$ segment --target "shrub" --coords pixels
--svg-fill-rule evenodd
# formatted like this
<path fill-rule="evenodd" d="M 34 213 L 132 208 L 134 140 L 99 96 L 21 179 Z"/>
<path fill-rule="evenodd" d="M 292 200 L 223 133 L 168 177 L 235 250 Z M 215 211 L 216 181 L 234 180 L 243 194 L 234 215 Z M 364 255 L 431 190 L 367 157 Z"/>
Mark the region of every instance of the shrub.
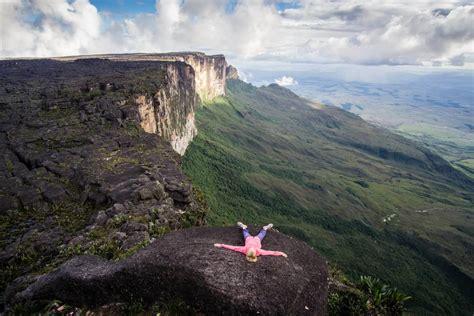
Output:
<path fill-rule="evenodd" d="M 404 303 L 412 298 L 402 293 L 397 289 L 383 283 L 380 279 L 369 276 L 361 276 L 358 282 L 354 284 L 350 283 L 346 277 L 338 269 L 331 269 L 331 276 L 343 284 L 343 289 L 331 289 L 328 298 L 328 309 L 330 315 L 401 315 L 405 309 Z"/>

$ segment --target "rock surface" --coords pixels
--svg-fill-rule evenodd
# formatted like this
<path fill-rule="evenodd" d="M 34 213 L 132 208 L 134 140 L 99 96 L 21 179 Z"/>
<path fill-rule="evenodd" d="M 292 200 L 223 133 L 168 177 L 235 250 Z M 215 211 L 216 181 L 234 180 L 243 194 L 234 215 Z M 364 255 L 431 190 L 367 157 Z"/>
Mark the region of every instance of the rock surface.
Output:
<path fill-rule="evenodd" d="M 328 285 L 327 267 L 325 261 L 317 253 L 304 243 L 271 230 L 263 242 L 264 249 L 285 251 L 289 258 L 264 256 L 255 263 L 246 262 L 244 255 L 221 248 L 212 247 L 214 243 L 224 243 L 238 245 L 243 243 L 240 230 L 233 227 L 219 228 L 201 227 L 172 232 L 157 240 L 128 259 L 117 262 L 110 262 L 97 257 L 85 256 L 75 257 L 50 274 L 41 277 L 25 290 L 18 293 L 12 290 L 7 298 L 10 304 L 40 300 L 58 299 L 73 306 L 98 306 L 115 302 L 125 302 L 140 301 L 149 304 L 175 297 L 179 297 L 195 308 L 208 314 L 254 314 L 259 313 L 265 315 L 325 315 Z M 254 226 L 253 232 L 258 233 Z"/>
<path fill-rule="evenodd" d="M 234 66 L 230 65 L 228 65 L 226 69 L 226 79 L 231 79 L 235 80 L 239 79 L 239 75 L 238 71 Z"/>

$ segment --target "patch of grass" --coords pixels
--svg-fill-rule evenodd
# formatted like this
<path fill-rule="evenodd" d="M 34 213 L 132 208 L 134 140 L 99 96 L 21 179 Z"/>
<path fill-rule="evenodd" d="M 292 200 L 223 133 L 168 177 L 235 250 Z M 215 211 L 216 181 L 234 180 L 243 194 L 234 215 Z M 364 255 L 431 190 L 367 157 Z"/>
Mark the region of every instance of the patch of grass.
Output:
<path fill-rule="evenodd" d="M 93 211 L 93 208 L 83 208 L 77 206 L 79 204 L 65 201 L 60 203 L 51 205 L 51 210 L 49 213 L 54 217 L 56 224 L 60 227 L 67 233 L 73 234 L 83 228 L 87 223 Z"/>
<path fill-rule="evenodd" d="M 5 159 L 5 165 L 8 171 L 8 172 L 13 173 L 14 169 L 14 166 L 11 160 L 7 159 Z"/>
<path fill-rule="evenodd" d="M 102 161 L 101 164 L 103 168 L 109 171 L 112 171 L 117 170 L 117 167 L 123 164 L 127 164 L 138 165 L 141 163 L 138 159 L 127 157 L 123 157 L 116 155 L 111 155 L 103 158 L 101 157 Z"/>

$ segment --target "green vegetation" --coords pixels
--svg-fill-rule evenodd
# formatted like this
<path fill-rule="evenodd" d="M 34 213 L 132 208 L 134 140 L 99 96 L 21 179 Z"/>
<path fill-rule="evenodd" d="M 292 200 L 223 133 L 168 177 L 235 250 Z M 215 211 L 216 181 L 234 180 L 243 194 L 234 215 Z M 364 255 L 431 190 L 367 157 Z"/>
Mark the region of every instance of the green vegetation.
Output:
<path fill-rule="evenodd" d="M 397 129 L 401 132 L 421 137 L 433 137 L 446 142 L 452 142 L 460 146 L 474 146 L 474 142 L 470 134 L 457 129 L 447 127 L 442 129 L 438 126 L 434 125 L 421 123 L 415 124 L 404 124 L 400 125 Z"/>
<path fill-rule="evenodd" d="M 395 131 L 402 135 L 413 139 L 422 143 L 451 163 L 454 167 L 463 172 L 474 179 L 474 140 L 471 133 L 459 129 L 446 127 L 442 128 L 438 126 L 429 124 L 418 123 L 416 124 L 401 124 Z"/>
<path fill-rule="evenodd" d="M 30 223 L 34 222 L 49 223 L 69 234 L 74 234 L 85 226 L 91 215 L 96 209 L 87 204 L 83 206 L 77 204 L 70 201 L 65 201 L 56 205 L 52 205 L 51 209 L 42 207 L 38 208 L 21 208 L 5 212 L 5 214 L 0 215 L 0 246 L 3 247 L 12 239 L 23 235 L 22 242 L 16 245 L 15 254 L 9 261 L 4 263 L 4 267 L 0 272 L 0 288 L 5 289 L 6 285 L 14 279 L 24 274 L 25 270 L 29 272 L 38 271 L 44 272 L 52 269 L 59 261 L 65 259 L 60 256 L 56 257 L 58 251 L 51 249 L 49 243 L 59 246 L 61 242 L 57 237 L 44 231 L 33 230 L 28 233 Z"/>
<path fill-rule="evenodd" d="M 357 282 L 353 283 L 339 270 L 330 271 L 334 280 L 339 280 L 338 289 L 330 289 L 328 297 L 328 307 L 329 315 L 401 315 L 405 310 L 405 302 L 411 299 L 412 297 L 402 294 L 399 290 L 381 282 L 379 279 L 368 276 L 361 276 Z"/>
<path fill-rule="evenodd" d="M 239 81 L 229 80 L 227 95 L 203 106 L 197 114 L 199 135 L 188 148 L 183 161 L 183 169 L 192 179 L 195 186 L 206 195 L 209 206 L 208 222 L 212 225 L 233 225 L 237 220 L 262 224 L 271 221 L 282 232 L 304 240 L 345 271 L 350 279 L 357 280 L 360 275 L 372 275 L 389 284 L 396 285 L 400 291 L 414 297 L 408 303 L 409 310 L 418 313 L 469 315 L 474 309 L 472 300 L 474 284 L 473 254 L 467 251 L 474 243 L 474 236 L 465 232 L 474 230 L 472 184 L 468 179 L 443 161 L 415 143 L 368 124 L 352 114 L 330 107 L 313 108 L 288 90 L 274 85 L 257 88 Z"/>

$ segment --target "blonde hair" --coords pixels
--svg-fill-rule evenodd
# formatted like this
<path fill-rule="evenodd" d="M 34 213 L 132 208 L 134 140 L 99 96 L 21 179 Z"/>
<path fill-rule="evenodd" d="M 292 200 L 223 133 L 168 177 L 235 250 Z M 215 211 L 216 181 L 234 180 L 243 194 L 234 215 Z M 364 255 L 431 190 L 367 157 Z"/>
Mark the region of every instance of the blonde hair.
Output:
<path fill-rule="evenodd" d="M 250 248 L 247 253 L 246 256 L 247 261 L 251 262 L 255 262 L 257 261 L 257 257 L 256 252 L 254 248 Z"/>

